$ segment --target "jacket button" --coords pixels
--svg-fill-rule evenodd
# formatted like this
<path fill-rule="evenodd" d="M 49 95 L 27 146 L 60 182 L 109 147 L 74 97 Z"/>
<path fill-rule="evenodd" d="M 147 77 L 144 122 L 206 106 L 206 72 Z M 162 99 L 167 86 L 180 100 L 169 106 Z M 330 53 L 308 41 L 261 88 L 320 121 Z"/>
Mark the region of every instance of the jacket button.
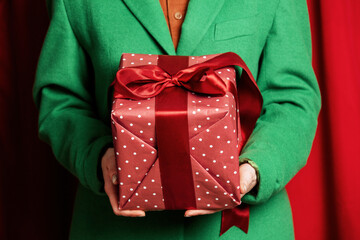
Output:
<path fill-rule="evenodd" d="M 179 12 L 176 12 L 174 15 L 175 19 L 179 20 L 182 19 L 183 15 Z"/>

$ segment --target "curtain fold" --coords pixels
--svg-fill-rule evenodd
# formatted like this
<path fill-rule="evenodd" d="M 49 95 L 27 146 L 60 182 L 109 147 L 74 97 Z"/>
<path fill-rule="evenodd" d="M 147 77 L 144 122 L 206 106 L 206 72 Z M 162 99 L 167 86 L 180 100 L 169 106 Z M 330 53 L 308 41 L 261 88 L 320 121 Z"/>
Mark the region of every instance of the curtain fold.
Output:
<path fill-rule="evenodd" d="M 321 88 L 323 105 L 319 120 L 319 124 L 312 151 L 307 165 L 287 186 L 293 210 L 296 240 L 315 239 L 356 239 L 360 234 L 359 222 L 360 182 L 357 178 L 360 170 L 360 76 L 360 1 L 354 0 L 308 0 L 313 44 L 313 65 Z M 38 58 L 49 21 L 44 0 L 23 1 L 17 0 L 2 0 L 0 5 L 0 149 L 2 157 L 0 163 L 0 239 L 67 239 L 77 181 L 56 162 L 48 146 L 39 141 L 37 135 L 37 112 L 33 103 L 31 93 Z"/>

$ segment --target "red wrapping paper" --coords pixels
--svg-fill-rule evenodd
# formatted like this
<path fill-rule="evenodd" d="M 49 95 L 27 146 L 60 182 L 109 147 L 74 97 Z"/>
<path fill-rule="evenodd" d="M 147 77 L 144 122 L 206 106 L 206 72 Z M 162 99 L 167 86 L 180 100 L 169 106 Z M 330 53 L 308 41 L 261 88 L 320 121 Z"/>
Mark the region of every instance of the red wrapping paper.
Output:
<path fill-rule="evenodd" d="M 188 112 L 189 140 L 191 164 L 196 204 L 196 209 L 220 209 L 233 208 L 240 204 L 238 149 L 238 139 L 235 98 L 229 91 L 223 96 L 200 95 L 189 91 L 187 94 L 188 102 L 187 108 Z M 121 209 L 162 210 L 166 209 L 164 202 L 163 189 L 161 179 L 155 132 L 155 98 L 149 98 L 145 100 L 114 99 L 111 117 L 119 180 L 119 205 Z M 119 68 L 140 66 L 145 64 L 156 65 L 158 61 L 158 55 L 130 54 L 123 54 Z M 217 69 L 216 74 L 221 78 L 235 82 L 235 70 L 231 67 Z M 189 57 L 189 66 L 208 60 L 218 55 L 206 55 L 208 56 Z"/>

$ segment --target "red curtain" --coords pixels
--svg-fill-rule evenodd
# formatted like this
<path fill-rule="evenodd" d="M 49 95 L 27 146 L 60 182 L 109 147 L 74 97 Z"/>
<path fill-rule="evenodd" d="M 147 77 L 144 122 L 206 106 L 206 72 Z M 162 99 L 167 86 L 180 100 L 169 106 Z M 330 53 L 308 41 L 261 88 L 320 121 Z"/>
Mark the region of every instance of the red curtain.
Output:
<path fill-rule="evenodd" d="M 293 210 L 296 240 L 312 239 L 356 239 L 360 234 L 359 221 L 360 211 L 360 181 L 356 178 L 360 167 L 360 94 L 360 45 L 360 2 L 356 0 L 308 0 L 313 40 L 313 63 L 322 94 L 323 105 L 319 120 L 319 125 L 312 151 L 307 165 L 287 186 Z M 0 169 L 0 239 L 67 239 L 77 181 L 56 162 L 48 146 L 40 142 L 37 137 L 37 112 L 32 101 L 31 92 L 37 61 L 49 21 L 47 15 L 44 0 L 23 1 L 19 0 L 1 0 L 0 5 L 0 147 L 1 154 Z"/>

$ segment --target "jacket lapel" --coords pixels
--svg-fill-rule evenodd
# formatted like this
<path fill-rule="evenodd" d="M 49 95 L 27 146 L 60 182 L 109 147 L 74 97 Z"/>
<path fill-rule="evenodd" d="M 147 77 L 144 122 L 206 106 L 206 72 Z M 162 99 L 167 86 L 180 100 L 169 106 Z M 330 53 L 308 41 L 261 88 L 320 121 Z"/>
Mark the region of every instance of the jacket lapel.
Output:
<path fill-rule="evenodd" d="M 129 9 L 143 26 L 152 36 L 165 51 L 169 55 L 175 55 L 175 50 L 169 30 L 160 4 L 158 0 L 144 0 L 140 1 L 132 0 L 123 0 L 126 5 Z"/>
<path fill-rule="evenodd" d="M 217 0 L 213 1 L 203 0 L 190 0 L 182 27 L 181 32 L 179 43 L 177 49 L 177 55 L 192 55 L 195 49 L 202 39 L 207 31 L 220 11 L 224 3 L 224 0 Z"/>

